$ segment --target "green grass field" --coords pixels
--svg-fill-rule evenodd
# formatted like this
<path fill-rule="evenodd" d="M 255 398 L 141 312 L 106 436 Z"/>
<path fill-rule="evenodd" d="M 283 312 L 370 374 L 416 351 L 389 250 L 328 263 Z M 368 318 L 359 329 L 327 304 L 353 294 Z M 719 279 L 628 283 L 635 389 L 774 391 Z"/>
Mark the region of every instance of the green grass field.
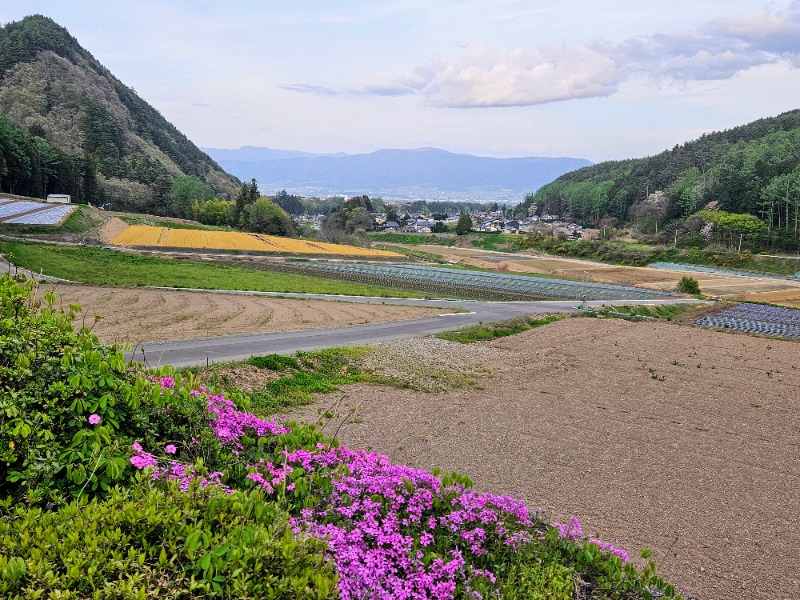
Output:
<path fill-rule="evenodd" d="M 283 292 L 395 297 L 425 297 L 424 293 L 271 271 L 263 269 L 159 258 L 101 249 L 12 242 L 0 242 L 0 252 L 20 267 L 72 281 L 96 285 L 155 286 Z"/>

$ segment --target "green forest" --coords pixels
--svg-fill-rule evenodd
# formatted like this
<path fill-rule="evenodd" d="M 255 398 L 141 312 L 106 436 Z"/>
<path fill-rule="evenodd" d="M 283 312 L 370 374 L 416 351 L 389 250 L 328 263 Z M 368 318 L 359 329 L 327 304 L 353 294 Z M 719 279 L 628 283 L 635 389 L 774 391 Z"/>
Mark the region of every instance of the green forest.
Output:
<path fill-rule="evenodd" d="M 527 197 L 517 208 L 518 214 L 527 214 L 534 204 L 539 213 L 568 215 L 585 225 L 600 226 L 626 222 L 634 222 L 642 232 L 663 235 L 693 234 L 699 240 L 704 236 L 720 236 L 761 246 L 795 248 L 800 244 L 800 109 L 721 132 L 714 132 L 654 156 L 639 159 L 605 162 L 565 174 Z M 703 209 L 709 209 L 704 218 L 690 218 Z M 710 222 L 708 213 L 718 213 Z"/>
<path fill-rule="evenodd" d="M 180 177 L 195 177 L 212 189 L 215 196 L 231 198 L 240 185 L 130 88 L 119 81 L 73 38 L 67 30 L 44 16 L 32 16 L 0 28 L 0 192 L 43 198 L 49 193 L 68 193 L 76 202 L 98 204 L 111 203 L 114 209 L 187 217 L 192 209 L 173 201 L 170 190 Z"/>

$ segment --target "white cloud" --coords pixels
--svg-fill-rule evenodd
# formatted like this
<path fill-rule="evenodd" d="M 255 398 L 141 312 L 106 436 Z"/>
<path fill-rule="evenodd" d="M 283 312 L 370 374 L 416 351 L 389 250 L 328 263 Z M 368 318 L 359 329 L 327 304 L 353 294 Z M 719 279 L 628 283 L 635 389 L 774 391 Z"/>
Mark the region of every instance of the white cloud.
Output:
<path fill-rule="evenodd" d="M 330 96 L 383 96 L 418 95 L 428 105 L 457 108 L 525 106 L 612 95 L 623 82 L 634 77 L 644 77 L 658 83 L 726 80 L 755 67 L 779 63 L 800 67 L 800 1 L 795 1 L 785 11 L 757 12 L 744 17 L 717 19 L 690 31 L 634 36 L 620 42 L 592 41 L 580 46 L 540 46 L 534 50 L 519 48 L 496 51 L 485 45 L 469 45 L 454 57 L 445 60 L 436 59 L 416 69 L 409 75 L 382 83 L 338 89 L 305 84 L 283 85 L 286 90 Z"/>
<path fill-rule="evenodd" d="M 450 62 L 433 62 L 419 73 L 429 73 L 430 80 L 420 90 L 421 95 L 432 105 L 451 107 L 525 106 L 581 98 L 607 96 L 613 93 L 622 75 L 611 59 L 587 48 L 553 47 L 541 47 L 535 52 L 519 49 L 496 52 L 485 46 L 471 46 Z"/>

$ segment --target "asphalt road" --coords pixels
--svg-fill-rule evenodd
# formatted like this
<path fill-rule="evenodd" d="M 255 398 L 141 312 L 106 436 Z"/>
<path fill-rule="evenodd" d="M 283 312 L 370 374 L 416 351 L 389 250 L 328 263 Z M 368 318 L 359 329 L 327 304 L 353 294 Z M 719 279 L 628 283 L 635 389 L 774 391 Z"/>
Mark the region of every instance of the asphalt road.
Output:
<path fill-rule="evenodd" d="M 335 347 L 372 344 L 391 340 L 429 335 L 483 322 L 488 323 L 525 315 L 561 312 L 576 312 L 578 303 L 571 301 L 492 302 L 350 297 L 301 294 L 268 294 L 286 297 L 297 297 L 338 301 L 444 307 L 465 309 L 470 312 L 444 314 L 420 319 L 324 329 L 249 335 L 241 335 L 147 343 L 135 348 L 128 356 L 151 367 L 170 364 L 176 367 L 192 366 L 222 362 L 244 360 L 253 355 L 276 354 L 289 354 L 299 350 L 307 351 Z M 699 303 L 694 299 L 669 298 L 661 300 L 586 302 L 587 306 L 645 304 Z"/>

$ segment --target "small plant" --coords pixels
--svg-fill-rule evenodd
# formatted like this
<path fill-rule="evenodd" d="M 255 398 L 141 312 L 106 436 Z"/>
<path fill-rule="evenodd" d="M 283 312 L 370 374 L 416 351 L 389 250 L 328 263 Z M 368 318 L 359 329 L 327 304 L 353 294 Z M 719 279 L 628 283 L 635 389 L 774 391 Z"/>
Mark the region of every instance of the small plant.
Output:
<path fill-rule="evenodd" d="M 290 356 L 275 354 L 271 354 L 263 356 L 252 356 L 247 362 L 252 365 L 264 369 L 275 371 L 299 370 L 300 366 L 297 360 Z"/>
<path fill-rule="evenodd" d="M 682 276 L 677 285 L 677 291 L 681 293 L 693 295 L 697 295 L 701 293 L 698 281 L 694 278 L 689 276 Z"/>

